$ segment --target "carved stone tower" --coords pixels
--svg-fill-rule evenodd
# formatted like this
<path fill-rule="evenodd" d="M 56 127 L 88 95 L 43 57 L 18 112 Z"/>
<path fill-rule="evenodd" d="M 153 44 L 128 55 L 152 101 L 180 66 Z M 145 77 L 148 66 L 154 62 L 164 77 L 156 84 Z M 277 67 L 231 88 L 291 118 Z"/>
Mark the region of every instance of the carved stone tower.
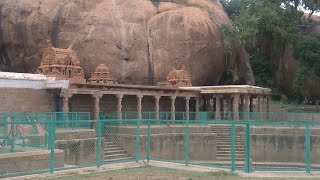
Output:
<path fill-rule="evenodd" d="M 50 42 L 48 40 L 48 47 L 44 50 L 40 66 L 38 69 L 38 73 L 40 73 L 46 75 L 50 77 L 56 77 L 57 80 L 69 80 L 71 84 L 72 83 L 78 83 L 83 84 L 87 82 L 84 78 L 84 74 L 83 70 L 80 66 L 80 61 L 78 55 L 73 49 L 73 44 L 70 45 L 68 49 L 66 49 L 54 48 Z"/>
<path fill-rule="evenodd" d="M 189 74 L 185 68 L 184 65 L 181 70 L 177 70 L 175 69 L 170 72 L 166 78 L 167 82 L 164 83 L 165 86 L 174 87 L 188 87 L 192 86 L 191 79 Z"/>
<path fill-rule="evenodd" d="M 104 64 L 100 64 L 95 70 L 95 72 L 94 72 L 89 80 L 90 83 L 94 83 L 107 84 L 117 84 L 113 78 L 110 72 L 109 71 L 108 67 Z"/>

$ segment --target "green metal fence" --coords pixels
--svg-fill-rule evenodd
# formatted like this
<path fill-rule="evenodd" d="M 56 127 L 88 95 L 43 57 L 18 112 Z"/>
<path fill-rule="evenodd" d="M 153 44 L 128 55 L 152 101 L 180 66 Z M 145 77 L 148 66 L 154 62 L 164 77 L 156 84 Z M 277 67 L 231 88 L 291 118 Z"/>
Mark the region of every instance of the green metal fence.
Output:
<path fill-rule="evenodd" d="M 13 121 L 17 121 L 24 122 L 28 121 L 28 122 L 32 121 L 37 122 L 52 121 L 57 122 L 61 122 L 62 127 L 60 128 L 89 128 L 91 124 L 87 122 L 89 121 L 81 121 L 84 120 L 90 120 L 90 113 L 88 112 L 71 112 L 67 113 L 61 112 L 39 112 L 37 113 L 0 113 L 0 122 Z"/>
<path fill-rule="evenodd" d="M 287 121 L 294 122 L 320 122 L 320 113 L 299 113 L 277 112 L 240 112 L 236 115 L 239 117 L 239 121 L 249 121 L 254 122 L 258 121 L 279 122 Z M 228 121 L 232 121 L 236 118 L 234 112 L 221 112 L 218 114 L 215 112 L 199 112 L 198 114 L 195 112 L 189 112 L 189 120 L 208 121 L 217 120 Z M 137 119 L 139 112 L 122 112 L 122 119 Z M 141 112 L 142 118 L 146 120 L 151 119 L 155 120 L 157 116 L 156 117 L 157 112 Z M 108 119 L 118 119 L 118 112 L 113 112 L 105 113 L 101 112 L 101 117 Z M 159 120 L 172 120 L 172 112 L 159 112 Z M 186 112 L 175 112 L 175 120 L 186 120 Z"/>
<path fill-rule="evenodd" d="M 320 170 L 320 133 L 319 122 L 263 121 L 214 121 L 210 120 L 194 121 L 177 120 L 133 119 L 104 119 L 97 121 L 86 120 L 52 121 L 44 121 L 40 122 L 30 121 L 11 121 L 8 136 L 4 138 L 4 131 L 0 131 L 0 144 L 0 178 L 47 172 L 53 173 L 62 170 L 85 167 L 124 162 L 135 162 L 141 160 L 148 160 L 180 163 L 186 165 L 196 165 L 229 169 L 233 171 L 240 170 L 249 173 L 253 171 L 303 171 L 308 173 Z M 90 123 L 91 127 L 69 129 L 64 127 L 75 122 Z M 22 129 L 31 126 L 35 131 L 29 131 L 31 136 L 24 136 L 25 143 L 18 143 L 21 138 Z M 8 122 L 0 122 L 2 128 L 8 126 Z M 37 142 L 40 146 L 32 146 Z M 45 128 L 39 130 L 39 125 Z M 12 134 L 16 128 L 17 132 Z M 15 158 L 21 156 L 25 158 Z"/>

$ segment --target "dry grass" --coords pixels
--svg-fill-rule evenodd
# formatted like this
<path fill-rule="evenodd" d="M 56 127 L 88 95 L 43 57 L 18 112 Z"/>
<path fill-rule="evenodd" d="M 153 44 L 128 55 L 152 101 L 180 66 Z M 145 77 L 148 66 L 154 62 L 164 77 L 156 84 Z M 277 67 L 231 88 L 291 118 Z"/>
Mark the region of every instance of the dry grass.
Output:
<path fill-rule="evenodd" d="M 268 178 L 246 177 L 240 177 L 235 174 L 228 173 L 223 171 L 217 172 L 205 173 L 186 171 L 164 168 L 147 166 L 143 167 L 127 169 L 118 170 L 101 173 L 94 173 L 77 175 L 73 175 L 61 177 L 52 177 L 48 179 L 55 180 L 290 180 L 294 178 Z M 301 178 L 297 178 L 297 180 L 302 180 Z"/>

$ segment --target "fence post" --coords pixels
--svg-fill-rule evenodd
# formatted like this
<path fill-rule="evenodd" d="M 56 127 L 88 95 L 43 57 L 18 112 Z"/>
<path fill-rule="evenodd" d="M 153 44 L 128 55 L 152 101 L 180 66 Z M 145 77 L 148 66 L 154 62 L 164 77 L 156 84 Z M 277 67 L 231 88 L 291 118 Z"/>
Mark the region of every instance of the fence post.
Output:
<path fill-rule="evenodd" d="M 236 123 L 232 122 L 231 131 L 231 171 L 234 172 L 235 172 L 236 169 L 235 164 L 235 141 L 236 131 L 235 124 Z"/>
<path fill-rule="evenodd" d="M 150 147 L 151 149 L 150 145 L 151 146 L 150 142 L 151 144 L 151 140 L 150 133 L 151 135 L 150 123 L 150 119 L 148 119 L 148 129 L 147 142 L 148 140 L 147 145 L 147 160 L 150 161 Z"/>
<path fill-rule="evenodd" d="M 97 150 L 97 166 L 98 168 L 101 166 L 101 162 L 102 146 L 101 148 L 102 144 L 102 124 L 101 120 L 98 120 L 98 142 L 97 147 L 98 145 Z"/>
<path fill-rule="evenodd" d="M 188 166 L 189 164 L 189 121 L 186 121 L 186 128 L 185 132 L 186 130 L 185 143 L 185 165 Z"/>
<path fill-rule="evenodd" d="M 136 119 L 136 162 L 138 162 L 140 158 L 139 155 L 140 157 L 140 146 L 139 148 L 140 142 L 140 135 L 139 137 L 140 129 L 140 120 L 138 119 Z"/>
<path fill-rule="evenodd" d="M 14 121 L 12 118 L 11 123 L 11 152 L 14 152 L 14 141 L 15 137 L 14 128 Z"/>
<path fill-rule="evenodd" d="M 310 123 L 306 123 L 306 145 L 305 143 L 306 147 L 306 173 L 310 173 L 311 169 L 310 164 L 311 159 L 310 152 L 311 151 L 310 146 Z"/>
<path fill-rule="evenodd" d="M 8 120 L 4 121 L 4 145 L 7 145 L 8 143 L 8 137 L 9 135 L 7 131 L 8 125 L 7 121 Z"/>
<path fill-rule="evenodd" d="M 250 123 L 246 123 L 246 149 L 245 164 L 245 172 L 248 173 L 252 172 L 251 159 L 250 157 L 251 151 L 250 147 L 251 143 L 251 136 L 250 127 Z"/>
<path fill-rule="evenodd" d="M 50 173 L 53 174 L 54 172 L 54 168 L 55 168 L 54 164 L 55 162 L 54 158 L 55 158 L 54 152 L 55 146 L 55 124 L 52 120 L 50 123 L 49 139 L 50 147 Z"/>

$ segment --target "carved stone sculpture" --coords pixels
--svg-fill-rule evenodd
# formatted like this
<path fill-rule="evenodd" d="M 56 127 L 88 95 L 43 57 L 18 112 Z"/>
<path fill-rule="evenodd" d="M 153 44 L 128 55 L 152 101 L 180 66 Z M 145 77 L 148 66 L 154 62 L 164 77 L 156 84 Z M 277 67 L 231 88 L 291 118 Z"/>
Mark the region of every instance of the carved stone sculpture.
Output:
<path fill-rule="evenodd" d="M 68 49 L 66 49 L 54 48 L 50 42 L 48 40 L 48 47 L 44 50 L 40 66 L 37 71 L 42 74 L 46 75 L 50 77 L 56 77 L 57 80 L 69 80 L 71 84 L 72 83 L 80 83 L 82 84 L 87 82 L 84 78 L 84 74 L 83 70 L 80 66 L 80 62 L 79 58 L 77 54 L 73 49 L 73 45 L 71 44 Z"/>
<path fill-rule="evenodd" d="M 104 64 L 100 64 L 95 70 L 92 74 L 91 78 L 89 80 L 90 83 L 94 83 L 107 84 L 117 84 L 116 82 L 109 71 L 108 67 Z"/>
<path fill-rule="evenodd" d="M 167 77 L 167 83 L 166 81 L 165 86 L 174 87 L 188 87 L 192 86 L 191 80 L 190 76 L 188 72 L 185 68 L 184 65 L 181 70 L 177 70 L 175 69 L 170 72 Z M 164 83 L 159 83 L 160 85 Z"/>

